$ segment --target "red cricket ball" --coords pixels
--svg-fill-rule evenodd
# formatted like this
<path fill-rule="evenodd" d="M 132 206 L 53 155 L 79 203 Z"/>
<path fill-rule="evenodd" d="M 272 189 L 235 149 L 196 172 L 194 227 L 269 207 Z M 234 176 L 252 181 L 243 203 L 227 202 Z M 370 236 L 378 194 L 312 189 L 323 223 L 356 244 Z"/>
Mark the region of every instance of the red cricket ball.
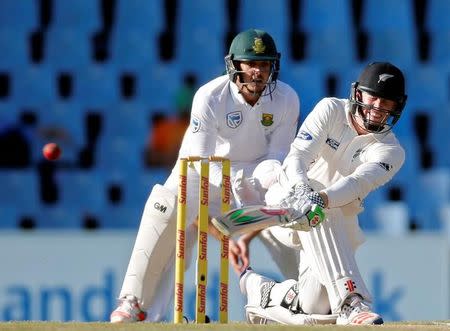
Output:
<path fill-rule="evenodd" d="M 47 143 L 43 148 L 43 154 L 46 159 L 49 160 L 53 161 L 58 159 L 61 156 L 62 152 L 61 148 L 55 143 Z"/>

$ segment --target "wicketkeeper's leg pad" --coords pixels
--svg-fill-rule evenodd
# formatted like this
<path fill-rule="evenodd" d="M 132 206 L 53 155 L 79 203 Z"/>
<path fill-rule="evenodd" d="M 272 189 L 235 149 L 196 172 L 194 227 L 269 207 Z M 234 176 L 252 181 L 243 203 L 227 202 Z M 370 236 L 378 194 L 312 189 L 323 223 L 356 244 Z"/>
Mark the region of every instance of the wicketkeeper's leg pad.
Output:
<path fill-rule="evenodd" d="M 137 236 L 123 284 L 120 296 L 133 295 L 137 297 L 142 309 L 146 310 L 154 295 L 162 276 L 164 269 L 170 261 L 172 255 L 175 249 L 176 215 L 176 195 L 162 185 L 157 184 L 153 188 L 147 201 L 145 206 Z"/>

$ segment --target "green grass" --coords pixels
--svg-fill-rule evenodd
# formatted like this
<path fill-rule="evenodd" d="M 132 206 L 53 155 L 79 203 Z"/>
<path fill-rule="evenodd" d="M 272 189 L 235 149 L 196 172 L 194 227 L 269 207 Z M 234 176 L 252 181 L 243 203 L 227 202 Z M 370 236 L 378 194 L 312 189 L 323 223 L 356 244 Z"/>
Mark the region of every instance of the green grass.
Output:
<path fill-rule="evenodd" d="M 98 331 L 102 330 L 123 331 L 127 330 L 136 331 L 151 331 L 155 330 L 162 331 L 195 330 L 236 330 L 241 331 L 265 330 L 276 331 L 311 330 L 329 331 L 339 329 L 349 329 L 353 331 L 378 329 L 381 331 L 404 331 L 408 330 L 412 331 L 445 330 L 450 330 L 450 320 L 448 321 L 422 322 L 412 322 L 388 323 L 382 326 L 367 326 L 363 327 L 355 326 L 350 327 L 330 325 L 328 326 L 293 326 L 271 325 L 250 325 L 245 323 L 215 324 L 206 324 L 202 325 L 190 324 L 181 324 L 177 325 L 168 323 L 144 323 L 126 324 L 94 323 L 66 322 L 67 323 L 55 322 L 8 322 L 0 323 L 0 330 L 17 331 Z"/>

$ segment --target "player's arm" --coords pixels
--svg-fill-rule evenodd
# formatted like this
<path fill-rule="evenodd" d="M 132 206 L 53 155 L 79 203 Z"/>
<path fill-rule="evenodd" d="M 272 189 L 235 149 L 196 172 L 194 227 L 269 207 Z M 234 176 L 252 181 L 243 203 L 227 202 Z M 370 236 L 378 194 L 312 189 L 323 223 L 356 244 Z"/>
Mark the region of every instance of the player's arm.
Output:
<path fill-rule="evenodd" d="M 405 155 L 404 150 L 398 145 L 383 145 L 378 148 L 373 148 L 366 151 L 366 162 L 357 167 L 353 173 L 339 180 L 334 184 L 323 190 L 328 199 L 328 207 L 332 208 L 344 206 L 358 199 L 362 201 L 370 192 L 387 183 L 398 171 L 404 163 Z"/>
<path fill-rule="evenodd" d="M 242 235 L 235 241 L 230 238 L 229 253 L 229 261 L 236 274 L 239 275 L 250 266 L 250 242 L 259 234 L 261 230 L 256 230 Z"/>
<path fill-rule="evenodd" d="M 251 241 L 259 234 L 261 230 L 250 230 L 249 232 L 242 235 L 237 239 L 229 238 L 229 262 L 235 272 L 239 275 L 248 267 L 250 263 L 249 252 L 249 246 Z M 208 233 L 220 242 L 225 234 L 221 233 L 216 227 L 209 222 L 208 225 Z M 193 224 L 198 228 L 198 219 L 196 219 Z"/>
<path fill-rule="evenodd" d="M 320 153 L 325 143 L 330 128 L 333 124 L 332 107 L 327 101 L 327 99 L 322 99 L 315 107 L 302 124 L 290 148 L 289 154 L 284 161 L 283 165 L 291 187 L 298 184 L 308 184 L 307 172 L 310 167 L 315 161 Z"/>

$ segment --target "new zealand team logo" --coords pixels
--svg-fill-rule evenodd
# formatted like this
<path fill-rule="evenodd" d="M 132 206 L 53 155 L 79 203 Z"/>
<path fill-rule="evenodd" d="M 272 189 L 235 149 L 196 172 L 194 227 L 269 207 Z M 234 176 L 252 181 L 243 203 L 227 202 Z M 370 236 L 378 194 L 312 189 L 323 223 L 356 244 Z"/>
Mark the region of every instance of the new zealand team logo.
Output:
<path fill-rule="evenodd" d="M 271 126 L 273 123 L 273 114 L 267 113 L 263 113 L 262 115 L 262 119 L 261 121 L 262 125 L 267 126 Z"/>
<path fill-rule="evenodd" d="M 238 127 L 242 122 L 242 115 L 241 111 L 234 111 L 236 112 L 228 113 L 226 118 L 227 124 L 229 127 L 234 129 Z"/>
<path fill-rule="evenodd" d="M 393 77 L 394 77 L 394 75 L 383 73 L 385 74 L 380 74 L 379 77 L 378 83 L 382 82 L 386 82 L 389 79 Z"/>

